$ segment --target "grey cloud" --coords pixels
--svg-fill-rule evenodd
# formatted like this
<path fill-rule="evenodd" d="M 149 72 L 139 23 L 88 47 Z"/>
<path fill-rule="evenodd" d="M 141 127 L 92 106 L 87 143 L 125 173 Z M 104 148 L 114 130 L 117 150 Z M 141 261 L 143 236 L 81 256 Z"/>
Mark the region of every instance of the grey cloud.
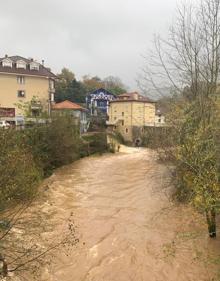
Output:
<path fill-rule="evenodd" d="M 60 71 L 63 66 L 68 66 L 79 77 L 84 74 L 99 75 L 101 78 L 109 75 L 117 75 L 132 89 L 136 87 L 135 82 L 136 74 L 141 66 L 142 61 L 140 55 L 149 47 L 154 33 L 159 32 L 165 33 L 171 20 L 176 4 L 176 0 L 156 0 L 152 1 L 146 0 L 40 0 L 22 0 L 18 1 L 12 0 L 8 0 L 1 3 L 0 18 L 0 31 L 3 35 L 1 39 L 1 56 L 7 53 L 11 56 L 15 54 L 34 57 L 40 60 L 44 58 L 47 64 L 56 72 Z"/>

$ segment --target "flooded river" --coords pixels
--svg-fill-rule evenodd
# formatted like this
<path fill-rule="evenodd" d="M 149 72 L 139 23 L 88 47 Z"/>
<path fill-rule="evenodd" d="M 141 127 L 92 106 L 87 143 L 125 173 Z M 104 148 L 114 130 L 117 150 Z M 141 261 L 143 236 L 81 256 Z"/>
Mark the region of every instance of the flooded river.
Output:
<path fill-rule="evenodd" d="M 129 148 L 122 147 L 122 151 L 117 154 L 98 156 L 83 159 L 59 170 L 50 179 L 48 185 L 48 201 L 40 206 L 44 215 L 49 214 L 54 224 L 53 230 L 51 234 L 54 240 L 60 235 L 60 230 L 66 219 L 73 213 L 79 243 L 69 249 L 67 254 L 63 248 L 55 252 L 52 263 L 43 269 L 42 281 L 175 281 L 203 281 L 220 280 L 215 278 L 217 271 L 217 251 L 219 247 L 219 240 L 210 240 L 207 235 L 207 230 L 202 217 L 187 207 L 176 205 L 170 201 L 169 175 L 167 168 L 157 162 L 155 154 L 151 151 L 143 149 Z M 42 238 L 47 234 L 42 232 Z"/>

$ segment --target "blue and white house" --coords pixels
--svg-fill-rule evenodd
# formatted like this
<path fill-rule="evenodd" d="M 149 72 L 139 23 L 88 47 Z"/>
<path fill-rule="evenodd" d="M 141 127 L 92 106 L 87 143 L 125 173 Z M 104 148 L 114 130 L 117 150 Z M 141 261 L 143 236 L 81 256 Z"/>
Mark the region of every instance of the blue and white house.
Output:
<path fill-rule="evenodd" d="M 89 110 L 90 114 L 94 116 L 99 116 L 97 115 L 102 114 L 107 115 L 108 113 L 109 106 L 109 102 L 115 100 L 116 98 L 116 96 L 110 92 L 104 89 L 105 88 L 101 88 L 88 93 L 88 94 L 86 98 L 86 103 L 87 107 Z"/>

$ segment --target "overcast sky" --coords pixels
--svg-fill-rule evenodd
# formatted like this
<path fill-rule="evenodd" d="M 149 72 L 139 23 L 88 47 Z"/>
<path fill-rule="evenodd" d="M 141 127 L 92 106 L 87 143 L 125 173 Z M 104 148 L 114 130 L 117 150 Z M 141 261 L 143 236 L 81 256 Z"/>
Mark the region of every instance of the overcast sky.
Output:
<path fill-rule="evenodd" d="M 93 76 L 97 75 L 103 78 L 110 75 L 119 76 L 125 84 L 129 86 L 131 91 L 137 89 L 135 80 L 143 62 L 141 56 L 147 49 L 151 47 L 153 35 L 156 33 L 165 34 L 172 20 L 176 5 L 178 0 L 8 0 L 6 1 L 1 1 L 0 18 L 1 50 L 1 56 L 7 55 L 19 55 L 27 57 L 32 57 L 40 61 L 44 58 L 46 66 L 51 67 L 52 71 L 56 73 L 60 71 L 63 67 L 67 67 L 73 71 L 78 78 L 85 74 L 89 74 Z"/>

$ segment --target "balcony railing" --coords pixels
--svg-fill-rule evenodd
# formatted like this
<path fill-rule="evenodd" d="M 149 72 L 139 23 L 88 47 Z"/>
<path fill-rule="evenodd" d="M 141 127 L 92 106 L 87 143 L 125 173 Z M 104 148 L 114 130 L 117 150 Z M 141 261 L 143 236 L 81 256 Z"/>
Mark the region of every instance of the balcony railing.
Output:
<path fill-rule="evenodd" d="M 34 110 L 34 109 L 39 110 L 42 108 L 42 105 L 40 101 L 33 101 L 35 102 L 31 102 L 31 109 Z"/>

